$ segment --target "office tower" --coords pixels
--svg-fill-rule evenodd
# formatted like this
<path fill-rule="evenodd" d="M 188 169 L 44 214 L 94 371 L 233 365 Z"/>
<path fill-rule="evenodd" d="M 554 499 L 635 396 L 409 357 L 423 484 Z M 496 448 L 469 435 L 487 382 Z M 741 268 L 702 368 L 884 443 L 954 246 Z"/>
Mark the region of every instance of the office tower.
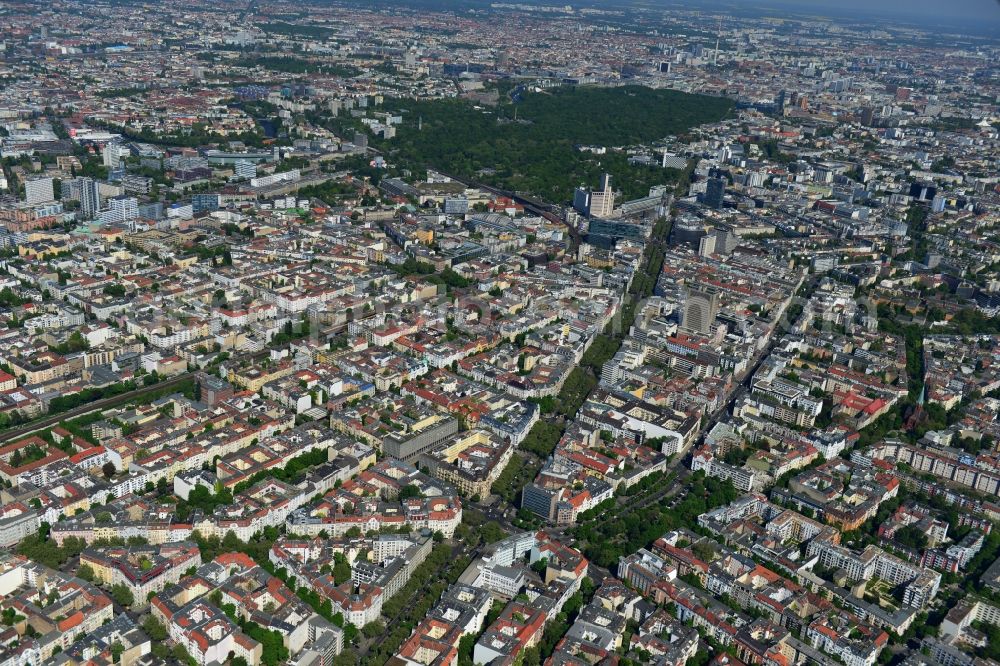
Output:
<path fill-rule="evenodd" d="M 701 238 L 699 242 L 698 254 L 702 257 L 708 257 L 715 253 L 716 249 L 717 238 L 715 234 L 710 234 Z"/>
<path fill-rule="evenodd" d="M 661 163 L 662 167 L 682 170 L 687 168 L 688 159 L 682 156 L 672 154 L 668 151 L 664 151 Z"/>
<path fill-rule="evenodd" d="M 94 217 L 100 209 L 99 184 L 92 179 L 85 177 L 80 177 L 76 179 L 79 184 L 79 189 L 80 209 L 83 217 L 89 219 Z"/>
<path fill-rule="evenodd" d="M 61 193 L 60 199 L 64 201 L 79 200 L 80 188 L 78 179 L 72 179 L 70 180 L 63 180 L 60 187 Z"/>
<path fill-rule="evenodd" d="M 610 219 L 592 218 L 589 225 L 587 237 L 588 243 L 599 247 L 608 248 L 614 247 L 616 241 L 625 239 L 635 242 L 642 242 L 646 232 L 643 225 L 635 222 L 621 219 Z"/>
<path fill-rule="evenodd" d="M 36 205 L 50 202 L 55 200 L 53 182 L 53 178 L 39 178 L 25 182 L 25 192 L 26 202 L 30 205 Z"/>
<path fill-rule="evenodd" d="M 727 255 L 732 253 L 739 244 L 739 238 L 731 227 L 722 227 L 715 230 L 715 252 L 719 254 Z"/>
<path fill-rule="evenodd" d="M 861 116 L 861 124 L 869 127 L 874 125 L 875 115 L 875 108 L 870 106 L 862 109 Z"/>
<path fill-rule="evenodd" d="M 257 168 L 256 164 L 248 160 L 237 160 L 234 164 L 235 176 L 242 179 L 251 179 L 257 177 Z"/>
<path fill-rule="evenodd" d="M 153 202 L 155 203 L 144 204 L 139 207 L 139 214 L 141 218 L 152 220 L 161 220 L 164 216 L 164 210 L 162 202 Z"/>
<path fill-rule="evenodd" d="M 946 206 L 946 198 L 942 195 L 938 194 L 933 197 L 932 201 L 931 210 L 934 213 L 940 213 L 944 211 Z"/>
<path fill-rule="evenodd" d="M 718 295 L 695 289 L 689 289 L 686 294 L 682 312 L 681 328 L 708 335 L 718 313 L 719 303 Z"/>
<path fill-rule="evenodd" d="M 823 255 L 815 255 L 812 259 L 812 267 L 813 273 L 823 273 L 834 269 L 838 264 L 838 257 L 834 254 L 827 254 Z"/>
<path fill-rule="evenodd" d="M 125 191 L 129 193 L 147 195 L 151 193 L 154 182 L 151 178 L 135 174 L 125 174 L 122 179 L 121 184 Z"/>
<path fill-rule="evenodd" d="M 128 149 L 116 143 L 112 142 L 105 145 L 102 152 L 103 161 L 103 165 L 110 169 L 114 169 L 119 168 L 122 157 L 128 153 Z"/>
<path fill-rule="evenodd" d="M 192 203 L 183 204 L 179 203 L 175 203 L 166 209 L 167 218 L 188 219 L 193 218 L 194 212 Z"/>
<path fill-rule="evenodd" d="M 203 193 L 192 195 L 192 210 L 194 214 L 205 212 L 211 212 L 221 209 L 221 196 L 217 193 Z"/>
<path fill-rule="evenodd" d="M 671 243 L 675 245 L 687 245 L 695 248 L 699 247 L 700 239 L 706 235 L 706 228 L 704 223 L 698 218 L 690 218 L 682 217 L 677 219 L 673 227 L 671 238 Z"/>
<path fill-rule="evenodd" d="M 138 218 L 138 203 L 136 198 L 122 196 L 112 198 L 108 201 L 111 214 L 111 219 L 116 223 L 128 222 Z"/>
<path fill-rule="evenodd" d="M 743 185 L 750 188 L 758 188 L 763 187 L 768 175 L 758 171 L 754 171 L 743 174 L 742 177 Z"/>
<path fill-rule="evenodd" d="M 607 217 L 611 215 L 614 209 L 615 197 L 614 193 L 611 187 L 611 178 L 610 174 L 602 174 L 600 181 L 600 189 L 591 193 L 589 211 L 590 215 L 594 217 Z"/>
<path fill-rule="evenodd" d="M 718 209 L 722 208 L 726 181 L 722 178 L 710 178 L 707 182 L 706 191 L 704 197 L 704 202 L 709 208 Z"/>
<path fill-rule="evenodd" d="M 584 187 L 577 187 L 574 191 L 573 204 L 573 208 L 581 214 L 585 215 L 589 213 L 590 203 L 590 192 Z"/>
<path fill-rule="evenodd" d="M 937 187 L 932 183 L 912 183 L 909 192 L 909 196 L 917 200 L 928 201 L 933 201 L 937 193 Z"/>
<path fill-rule="evenodd" d="M 445 198 L 444 205 L 444 210 L 445 214 L 454 215 L 465 215 L 469 210 L 469 200 L 461 197 Z"/>

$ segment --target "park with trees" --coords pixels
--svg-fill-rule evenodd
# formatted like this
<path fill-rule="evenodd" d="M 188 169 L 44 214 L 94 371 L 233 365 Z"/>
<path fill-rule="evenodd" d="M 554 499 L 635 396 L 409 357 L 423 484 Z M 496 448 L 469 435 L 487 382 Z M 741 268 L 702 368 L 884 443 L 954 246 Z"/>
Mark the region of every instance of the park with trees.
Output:
<path fill-rule="evenodd" d="M 610 150 L 601 155 L 580 150 L 581 146 L 621 147 L 654 142 L 704 123 L 720 121 L 732 111 L 732 102 L 723 98 L 635 86 L 600 88 L 566 86 L 544 91 L 519 95 L 515 105 L 501 88 L 502 103 L 488 109 L 460 99 L 423 100 L 394 99 L 385 103 L 405 119 L 396 137 L 379 143 L 391 160 L 414 169 L 436 168 L 466 178 L 479 178 L 504 189 L 528 192 L 549 201 L 563 203 L 570 199 L 574 188 L 581 184 L 596 184 L 601 174 L 607 172 L 628 199 L 647 195 L 650 187 L 687 178 L 684 171 L 629 164 L 627 153 Z"/>

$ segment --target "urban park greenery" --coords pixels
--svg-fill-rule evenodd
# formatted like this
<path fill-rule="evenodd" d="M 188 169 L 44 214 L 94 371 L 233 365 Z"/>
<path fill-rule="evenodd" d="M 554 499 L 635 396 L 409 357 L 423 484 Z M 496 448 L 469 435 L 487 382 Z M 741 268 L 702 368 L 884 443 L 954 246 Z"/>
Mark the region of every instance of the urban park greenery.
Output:
<path fill-rule="evenodd" d="M 686 171 L 629 164 L 626 152 L 609 150 L 604 155 L 579 150 L 579 146 L 619 147 L 654 142 L 667 136 L 680 134 L 697 125 L 721 120 L 732 111 L 732 101 L 721 98 L 634 86 L 613 88 L 562 87 L 521 96 L 516 108 L 505 94 L 497 107 L 483 107 L 461 99 L 426 100 L 390 99 L 385 106 L 402 114 L 403 122 L 394 138 L 380 142 L 378 147 L 387 152 L 389 161 L 413 168 L 436 168 L 461 177 L 476 179 L 506 189 L 527 192 L 557 203 L 570 200 L 573 188 L 581 184 L 596 185 L 601 173 L 612 173 L 614 187 L 622 189 L 627 199 L 647 195 L 651 185 L 673 184 L 687 177 Z"/>

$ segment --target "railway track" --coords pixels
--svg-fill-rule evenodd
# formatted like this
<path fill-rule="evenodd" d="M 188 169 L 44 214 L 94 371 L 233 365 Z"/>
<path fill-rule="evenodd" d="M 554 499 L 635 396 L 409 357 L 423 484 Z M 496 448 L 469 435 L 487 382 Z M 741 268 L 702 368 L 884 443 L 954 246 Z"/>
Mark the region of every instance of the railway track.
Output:
<path fill-rule="evenodd" d="M 578 246 L 581 241 L 581 237 L 578 230 L 564 221 L 561 216 L 552 211 L 554 206 L 512 191 L 505 190 L 435 169 L 435 171 L 471 188 L 481 189 L 496 195 L 506 197 L 525 208 L 526 212 L 542 217 L 552 223 L 566 226 L 574 247 Z"/>
<path fill-rule="evenodd" d="M 5 443 L 45 429 L 64 421 L 112 407 L 132 402 L 146 396 L 174 386 L 179 386 L 191 378 L 193 373 L 187 372 L 180 375 L 124 393 L 95 401 L 58 414 L 43 417 L 30 423 L 0 432 L 0 443 Z"/>

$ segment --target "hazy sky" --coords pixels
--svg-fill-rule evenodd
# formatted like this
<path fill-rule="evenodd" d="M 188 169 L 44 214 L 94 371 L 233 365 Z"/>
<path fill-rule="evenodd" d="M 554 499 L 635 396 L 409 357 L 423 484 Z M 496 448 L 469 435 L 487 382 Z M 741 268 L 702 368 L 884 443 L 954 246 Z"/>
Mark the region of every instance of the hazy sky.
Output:
<path fill-rule="evenodd" d="M 1000 28 L 1000 0 L 749 0 L 748 4 L 764 7 L 771 6 L 781 6 L 807 12 L 813 9 L 826 12 L 847 13 L 854 11 L 861 13 L 918 17 L 922 19 L 937 18 L 947 23 L 959 20 L 963 22 L 974 21 L 978 23 L 991 24 Z"/>

